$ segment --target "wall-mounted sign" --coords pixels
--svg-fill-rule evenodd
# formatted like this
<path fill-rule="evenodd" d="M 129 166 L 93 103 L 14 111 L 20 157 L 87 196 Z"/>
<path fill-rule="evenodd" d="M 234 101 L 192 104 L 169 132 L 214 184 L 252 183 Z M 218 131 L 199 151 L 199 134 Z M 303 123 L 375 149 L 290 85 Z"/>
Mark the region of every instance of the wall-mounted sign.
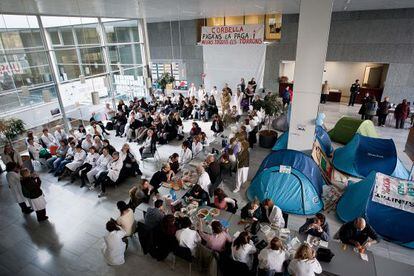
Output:
<path fill-rule="evenodd" d="M 222 26 L 202 27 L 201 39 L 200 43 L 203 45 L 252 45 L 262 44 L 264 39 L 264 25 L 244 25 Z"/>

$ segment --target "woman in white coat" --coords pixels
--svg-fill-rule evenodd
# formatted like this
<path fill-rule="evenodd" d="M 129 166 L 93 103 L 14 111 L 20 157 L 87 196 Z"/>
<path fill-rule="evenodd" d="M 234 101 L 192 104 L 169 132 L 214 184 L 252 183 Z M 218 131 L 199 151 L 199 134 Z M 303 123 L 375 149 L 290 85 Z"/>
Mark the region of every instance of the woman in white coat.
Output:
<path fill-rule="evenodd" d="M 23 195 L 21 186 L 20 181 L 19 167 L 17 163 L 13 162 L 9 162 L 6 166 L 6 172 L 7 170 L 6 178 L 9 188 L 10 189 L 15 200 L 17 202 L 21 209 L 22 213 L 26 214 L 30 214 L 34 210 L 29 207 L 28 207 L 26 203 L 26 199 Z"/>
<path fill-rule="evenodd" d="M 274 203 L 271 199 L 266 199 L 263 201 L 264 215 L 264 221 L 275 225 L 279 227 L 280 228 L 284 228 L 285 226 L 285 219 L 284 221 L 282 210 L 277 206 Z"/>
<path fill-rule="evenodd" d="M 6 144 L 4 147 L 4 152 L 1 156 L 3 162 L 6 166 L 9 162 L 14 162 L 18 164 L 20 167 L 23 166 L 23 162 L 21 157 L 19 153 L 15 150 L 13 148 L 11 144 Z"/>
<path fill-rule="evenodd" d="M 319 262 L 315 257 L 316 255 L 314 250 L 310 246 L 306 244 L 302 244 L 297 250 L 294 258 L 290 263 L 288 267 L 288 271 L 290 275 L 301 276 L 316 276 L 314 275 L 322 273 L 322 268 Z"/>
<path fill-rule="evenodd" d="M 198 99 L 201 104 L 201 101 L 203 101 L 205 96 L 207 95 L 206 90 L 205 90 L 203 85 L 200 85 L 198 91 Z"/>
<path fill-rule="evenodd" d="M 115 184 L 117 181 L 119 177 L 121 170 L 123 166 L 123 161 L 120 157 L 120 156 L 119 152 L 114 152 L 112 155 L 112 161 L 110 162 L 109 163 L 107 167 L 107 171 L 100 173 L 99 177 L 95 183 L 96 186 L 100 185 L 101 187 L 101 192 L 98 196 L 99 198 L 102 197 L 106 195 L 106 186 L 110 184 Z"/>
<path fill-rule="evenodd" d="M 188 91 L 188 96 L 191 100 L 192 97 L 196 97 L 196 93 L 197 91 L 195 86 L 193 82 L 192 84 L 191 82 L 190 87 Z"/>
<path fill-rule="evenodd" d="M 86 175 L 86 177 L 88 180 L 92 189 L 94 188 L 95 178 L 98 178 L 100 173 L 106 171 L 109 163 L 112 159 L 111 155 L 109 153 L 108 148 L 104 147 L 102 150 L 102 153 L 98 159 L 96 163 L 96 166 L 89 171 Z M 84 177 L 81 177 L 82 181 L 85 181 Z"/>
<path fill-rule="evenodd" d="M 112 218 L 111 220 L 107 222 L 106 227 L 108 234 L 104 238 L 105 243 L 102 252 L 104 257 L 106 261 L 109 265 L 120 265 L 124 264 L 125 260 L 124 256 L 126 248 L 126 243 L 122 240 L 126 235 L 125 231 L 120 227 L 117 224 Z"/>
<path fill-rule="evenodd" d="M 65 169 L 61 176 L 58 177 L 58 181 L 62 180 L 65 176 L 69 175 L 77 170 L 83 164 L 87 154 L 82 148 L 80 145 L 77 145 L 75 149 L 75 153 L 74 156 L 73 161 L 67 164 L 66 163 Z"/>

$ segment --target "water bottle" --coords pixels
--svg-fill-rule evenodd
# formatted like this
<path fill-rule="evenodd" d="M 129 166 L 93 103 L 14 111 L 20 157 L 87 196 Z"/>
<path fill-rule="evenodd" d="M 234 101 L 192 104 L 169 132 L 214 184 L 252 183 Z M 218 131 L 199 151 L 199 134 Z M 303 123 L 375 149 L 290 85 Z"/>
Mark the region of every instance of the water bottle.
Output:
<path fill-rule="evenodd" d="M 170 193 L 172 200 L 172 201 L 176 201 L 177 198 L 175 190 L 172 188 L 170 189 Z"/>

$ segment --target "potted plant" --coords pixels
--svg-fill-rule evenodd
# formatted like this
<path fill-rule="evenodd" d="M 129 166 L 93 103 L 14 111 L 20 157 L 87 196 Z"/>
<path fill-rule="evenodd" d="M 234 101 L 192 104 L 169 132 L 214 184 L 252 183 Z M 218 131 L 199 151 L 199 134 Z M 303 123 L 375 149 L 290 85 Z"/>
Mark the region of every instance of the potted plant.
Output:
<path fill-rule="evenodd" d="M 164 94 L 164 92 L 165 90 L 167 85 L 174 82 L 175 80 L 173 76 L 172 76 L 168 73 L 164 73 L 161 77 L 161 78 L 157 80 L 157 83 L 161 89 Z"/>
<path fill-rule="evenodd" d="M 25 132 L 24 122 L 20 119 L 11 118 L 9 119 L 1 119 L 0 122 L 0 132 L 1 136 L 7 140 L 7 142 L 11 143 L 13 139 L 22 134 Z"/>
<path fill-rule="evenodd" d="M 263 103 L 263 107 L 266 117 L 265 122 L 266 120 L 267 128 L 259 132 L 259 145 L 264 148 L 272 148 L 277 140 L 278 135 L 276 131 L 271 128 L 271 123 L 274 117 L 282 114 L 284 110 L 282 99 L 275 93 L 270 94 Z"/>

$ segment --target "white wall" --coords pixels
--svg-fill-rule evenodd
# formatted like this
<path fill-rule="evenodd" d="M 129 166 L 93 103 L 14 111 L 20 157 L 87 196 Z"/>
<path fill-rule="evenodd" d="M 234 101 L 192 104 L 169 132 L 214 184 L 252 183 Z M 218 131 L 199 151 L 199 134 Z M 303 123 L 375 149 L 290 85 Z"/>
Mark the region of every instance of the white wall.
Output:
<path fill-rule="evenodd" d="M 331 89 L 337 89 L 341 90 L 343 96 L 349 95 L 349 89 L 352 83 L 359 78 L 361 85 L 364 77 L 365 68 L 368 66 L 382 65 L 377 63 L 348 62 L 325 62 L 325 71 L 323 74 L 323 81 L 328 80 L 328 84 Z M 280 76 L 286 76 L 289 78 L 289 82 L 294 81 L 294 77 L 295 61 L 285 61 L 280 64 Z"/>
<path fill-rule="evenodd" d="M 280 64 L 280 76 L 284 76 L 288 77 L 289 82 L 293 82 L 291 81 L 294 80 L 294 76 L 295 62 L 293 61 L 282 61 Z"/>

